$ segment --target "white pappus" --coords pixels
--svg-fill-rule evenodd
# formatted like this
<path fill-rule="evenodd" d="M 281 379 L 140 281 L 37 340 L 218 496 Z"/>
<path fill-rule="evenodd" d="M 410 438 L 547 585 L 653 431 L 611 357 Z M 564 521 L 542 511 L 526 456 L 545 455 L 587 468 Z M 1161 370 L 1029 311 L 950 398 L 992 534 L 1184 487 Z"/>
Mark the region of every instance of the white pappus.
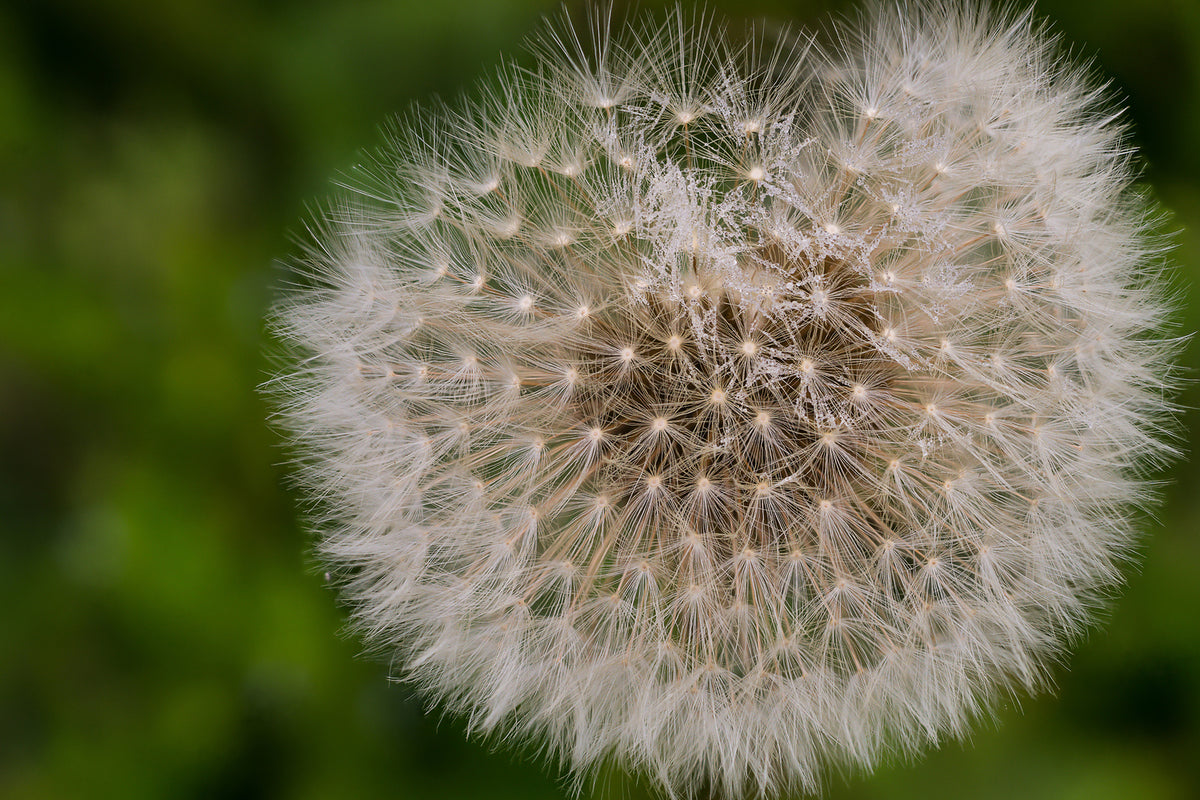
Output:
<path fill-rule="evenodd" d="M 1045 684 L 1046 666 L 1085 626 L 1133 543 L 1135 511 L 1151 498 L 1147 472 L 1171 456 L 1174 341 L 1161 333 L 1171 311 L 1151 202 L 1130 186 L 1137 171 L 1120 115 L 1086 68 L 1064 61 L 1058 42 L 1030 17 L 952 0 L 914 0 L 870 9 L 822 38 L 792 32 L 732 34 L 710 15 L 676 11 L 663 19 L 615 26 L 606 12 L 552 26 L 535 42 L 533 67 L 507 66 L 462 102 L 417 111 L 391 128 L 387 144 L 318 222 L 303 266 L 308 279 L 277 308 L 274 327 L 298 355 L 271 385 L 299 455 L 297 472 L 313 502 L 320 554 L 366 641 L 443 708 L 466 716 L 473 730 L 534 741 L 581 776 L 608 759 L 648 776 L 671 795 L 765 795 L 816 789 L 830 765 L 864 767 L 956 735 L 1004 694 Z"/>

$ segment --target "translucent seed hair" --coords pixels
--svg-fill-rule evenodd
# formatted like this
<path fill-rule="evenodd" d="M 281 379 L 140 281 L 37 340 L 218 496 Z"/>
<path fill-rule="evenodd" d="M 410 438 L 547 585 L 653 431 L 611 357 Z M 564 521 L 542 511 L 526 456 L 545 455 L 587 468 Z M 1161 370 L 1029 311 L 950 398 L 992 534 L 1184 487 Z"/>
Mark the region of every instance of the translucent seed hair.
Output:
<path fill-rule="evenodd" d="M 863 768 L 958 735 L 1006 694 L 1044 687 L 1048 668 L 1116 584 L 1150 488 L 1145 475 L 1171 455 L 1170 363 L 1177 346 L 1161 332 L 1169 314 L 1150 202 L 1130 186 L 1136 169 L 1120 115 L 1085 67 L 1071 63 L 1033 17 L 950 0 L 920 0 L 877 6 L 824 35 L 736 33 L 703 12 L 616 23 L 605 13 L 552 25 L 534 42 L 532 67 L 505 66 L 459 103 L 413 110 L 313 225 L 300 283 L 277 308 L 275 328 L 297 354 L 273 385 L 312 507 L 319 552 L 366 642 L 441 709 L 465 717 L 472 731 L 535 744 L 580 777 L 612 761 L 678 796 L 766 796 L 817 789 L 829 768 Z"/>

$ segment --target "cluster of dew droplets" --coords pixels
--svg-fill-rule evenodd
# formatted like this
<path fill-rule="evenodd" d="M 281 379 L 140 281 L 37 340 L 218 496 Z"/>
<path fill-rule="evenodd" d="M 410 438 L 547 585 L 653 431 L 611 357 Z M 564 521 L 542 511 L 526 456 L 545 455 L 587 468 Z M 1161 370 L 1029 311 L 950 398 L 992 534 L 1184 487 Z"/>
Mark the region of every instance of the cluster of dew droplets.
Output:
<path fill-rule="evenodd" d="M 1026 24 L 1004 28 L 961 12 L 944 29 L 884 15 L 862 34 L 862 53 L 823 57 L 796 38 L 734 40 L 709 22 L 680 13 L 619 43 L 599 29 L 594 46 L 560 30 L 531 71 L 507 68 L 474 99 L 403 126 L 361 182 L 364 197 L 335 212 L 314 260 L 327 285 L 284 310 L 282 328 L 313 355 L 292 379 L 291 424 L 313 457 L 305 475 L 330 508 L 323 548 L 372 644 L 400 651 L 399 667 L 481 728 L 533 733 L 580 769 L 615 754 L 685 794 L 709 783 L 730 792 L 814 785 L 826 756 L 858 764 L 956 731 L 998 687 L 1039 682 L 1042 662 L 1079 623 L 1096 592 L 1111 584 L 1125 540 L 1126 504 L 1140 493 L 1127 456 L 1161 453 L 1148 425 L 1165 348 L 1145 337 L 1163 310 L 1125 271 L 1144 257 L 1134 221 L 1119 206 L 1127 174 L 1109 126 L 1078 120 L 1095 98 L 1079 77 L 1056 70 Z"/>

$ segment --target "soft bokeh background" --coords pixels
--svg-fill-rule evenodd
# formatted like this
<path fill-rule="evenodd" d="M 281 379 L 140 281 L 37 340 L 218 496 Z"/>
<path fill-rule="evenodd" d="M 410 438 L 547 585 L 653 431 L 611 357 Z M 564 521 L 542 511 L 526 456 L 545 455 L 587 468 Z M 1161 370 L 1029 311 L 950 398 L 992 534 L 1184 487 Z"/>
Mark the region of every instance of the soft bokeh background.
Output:
<path fill-rule="evenodd" d="M 262 320 L 305 208 L 364 147 L 379 143 L 378 123 L 415 100 L 454 93 L 518 45 L 554 0 L 349 0 L 9 0 L 0 5 L 0 626 L 0 796 L 11 798 L 566 798 L 563 781 L 522 752 L 465 741 L 459 723 L 424 715 L 421 700 L 387 680 L 386 666 L 362 659 L 307 552 L 309 543 L 284 482 L 283 454 L 255 388 L 269 371 Z M 915 765 L 891 765 L 870 778 L 833 776 L 829 795 L 842 798 L 1160 799 L 1200 796 L 1200 473 L 1186 462 L 1171 470 L 1166 502 L 1144 541 L 1142 562 L 1109 617 L 1056 672 L 1059 691 L 1004 708 L 965 744 L 950 743 Z M 1191 0 L 1044 0 L 1039 8 L 1084 55 L 1093 55 L 1127 100 L 1156 194 L 1174 214 L 1186 330 L 1200 328 L 1200 7 Z M 837 2 L 709 2 L 737 16 L 820 21 Z M 645 789 L 619 776 L 603 776 L 591 796 L 640 798 Z M 1190 449 L 1199 453 L 1200 414 L 1187 413 Z M 1186 355 L 1194 379 L 1200 350 L 1195 341 Z M 1184 401 L 1200 407 L 1195 386 Z"/>

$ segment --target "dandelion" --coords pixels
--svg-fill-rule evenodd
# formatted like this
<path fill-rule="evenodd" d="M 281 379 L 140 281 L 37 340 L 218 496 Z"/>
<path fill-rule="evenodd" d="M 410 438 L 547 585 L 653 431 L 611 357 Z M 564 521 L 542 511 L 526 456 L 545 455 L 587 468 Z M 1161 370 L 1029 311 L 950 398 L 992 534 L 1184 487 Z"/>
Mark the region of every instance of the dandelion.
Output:
<path fill-rule="evenodd" d="M 869 11 L 823 44 L 798 34 L 732 36 L 712 17 L 681 12 L 616 33 L 603 12 L 579 28 L 563 23 L 536 41 L 534 67 L 507 66 L 461 104 L 413 113 L 317 226 L 307 262 L 310 281 L 279 308 L 276 328 L 303 356 L 276 384 L 286 422 L 302 454 L 298 472 L 315 502 L 320 553 L 367 643 L 391 657 L 401 676 L 481 733 L 535 741 L 581 776 L 609 759 L 648 776 L 671 795 L 764 795 L 817 788 L 829 767 L 865 767 L 961 734 L 1002 695 L 1045 685 L 1048 665 L 1082 631 L 1130 549 L 1135 511 L 1150 498 L 1144 473 L 1169 457 L 1171 342 L 1159 334 L 1169 313 L 1149 201 L 1130 188 L 1135 169 L 1120 120 L 1083 68 L 1063 63 L 1056 41 L 1030 18 L 944 0 L 919 0 Z"/>

